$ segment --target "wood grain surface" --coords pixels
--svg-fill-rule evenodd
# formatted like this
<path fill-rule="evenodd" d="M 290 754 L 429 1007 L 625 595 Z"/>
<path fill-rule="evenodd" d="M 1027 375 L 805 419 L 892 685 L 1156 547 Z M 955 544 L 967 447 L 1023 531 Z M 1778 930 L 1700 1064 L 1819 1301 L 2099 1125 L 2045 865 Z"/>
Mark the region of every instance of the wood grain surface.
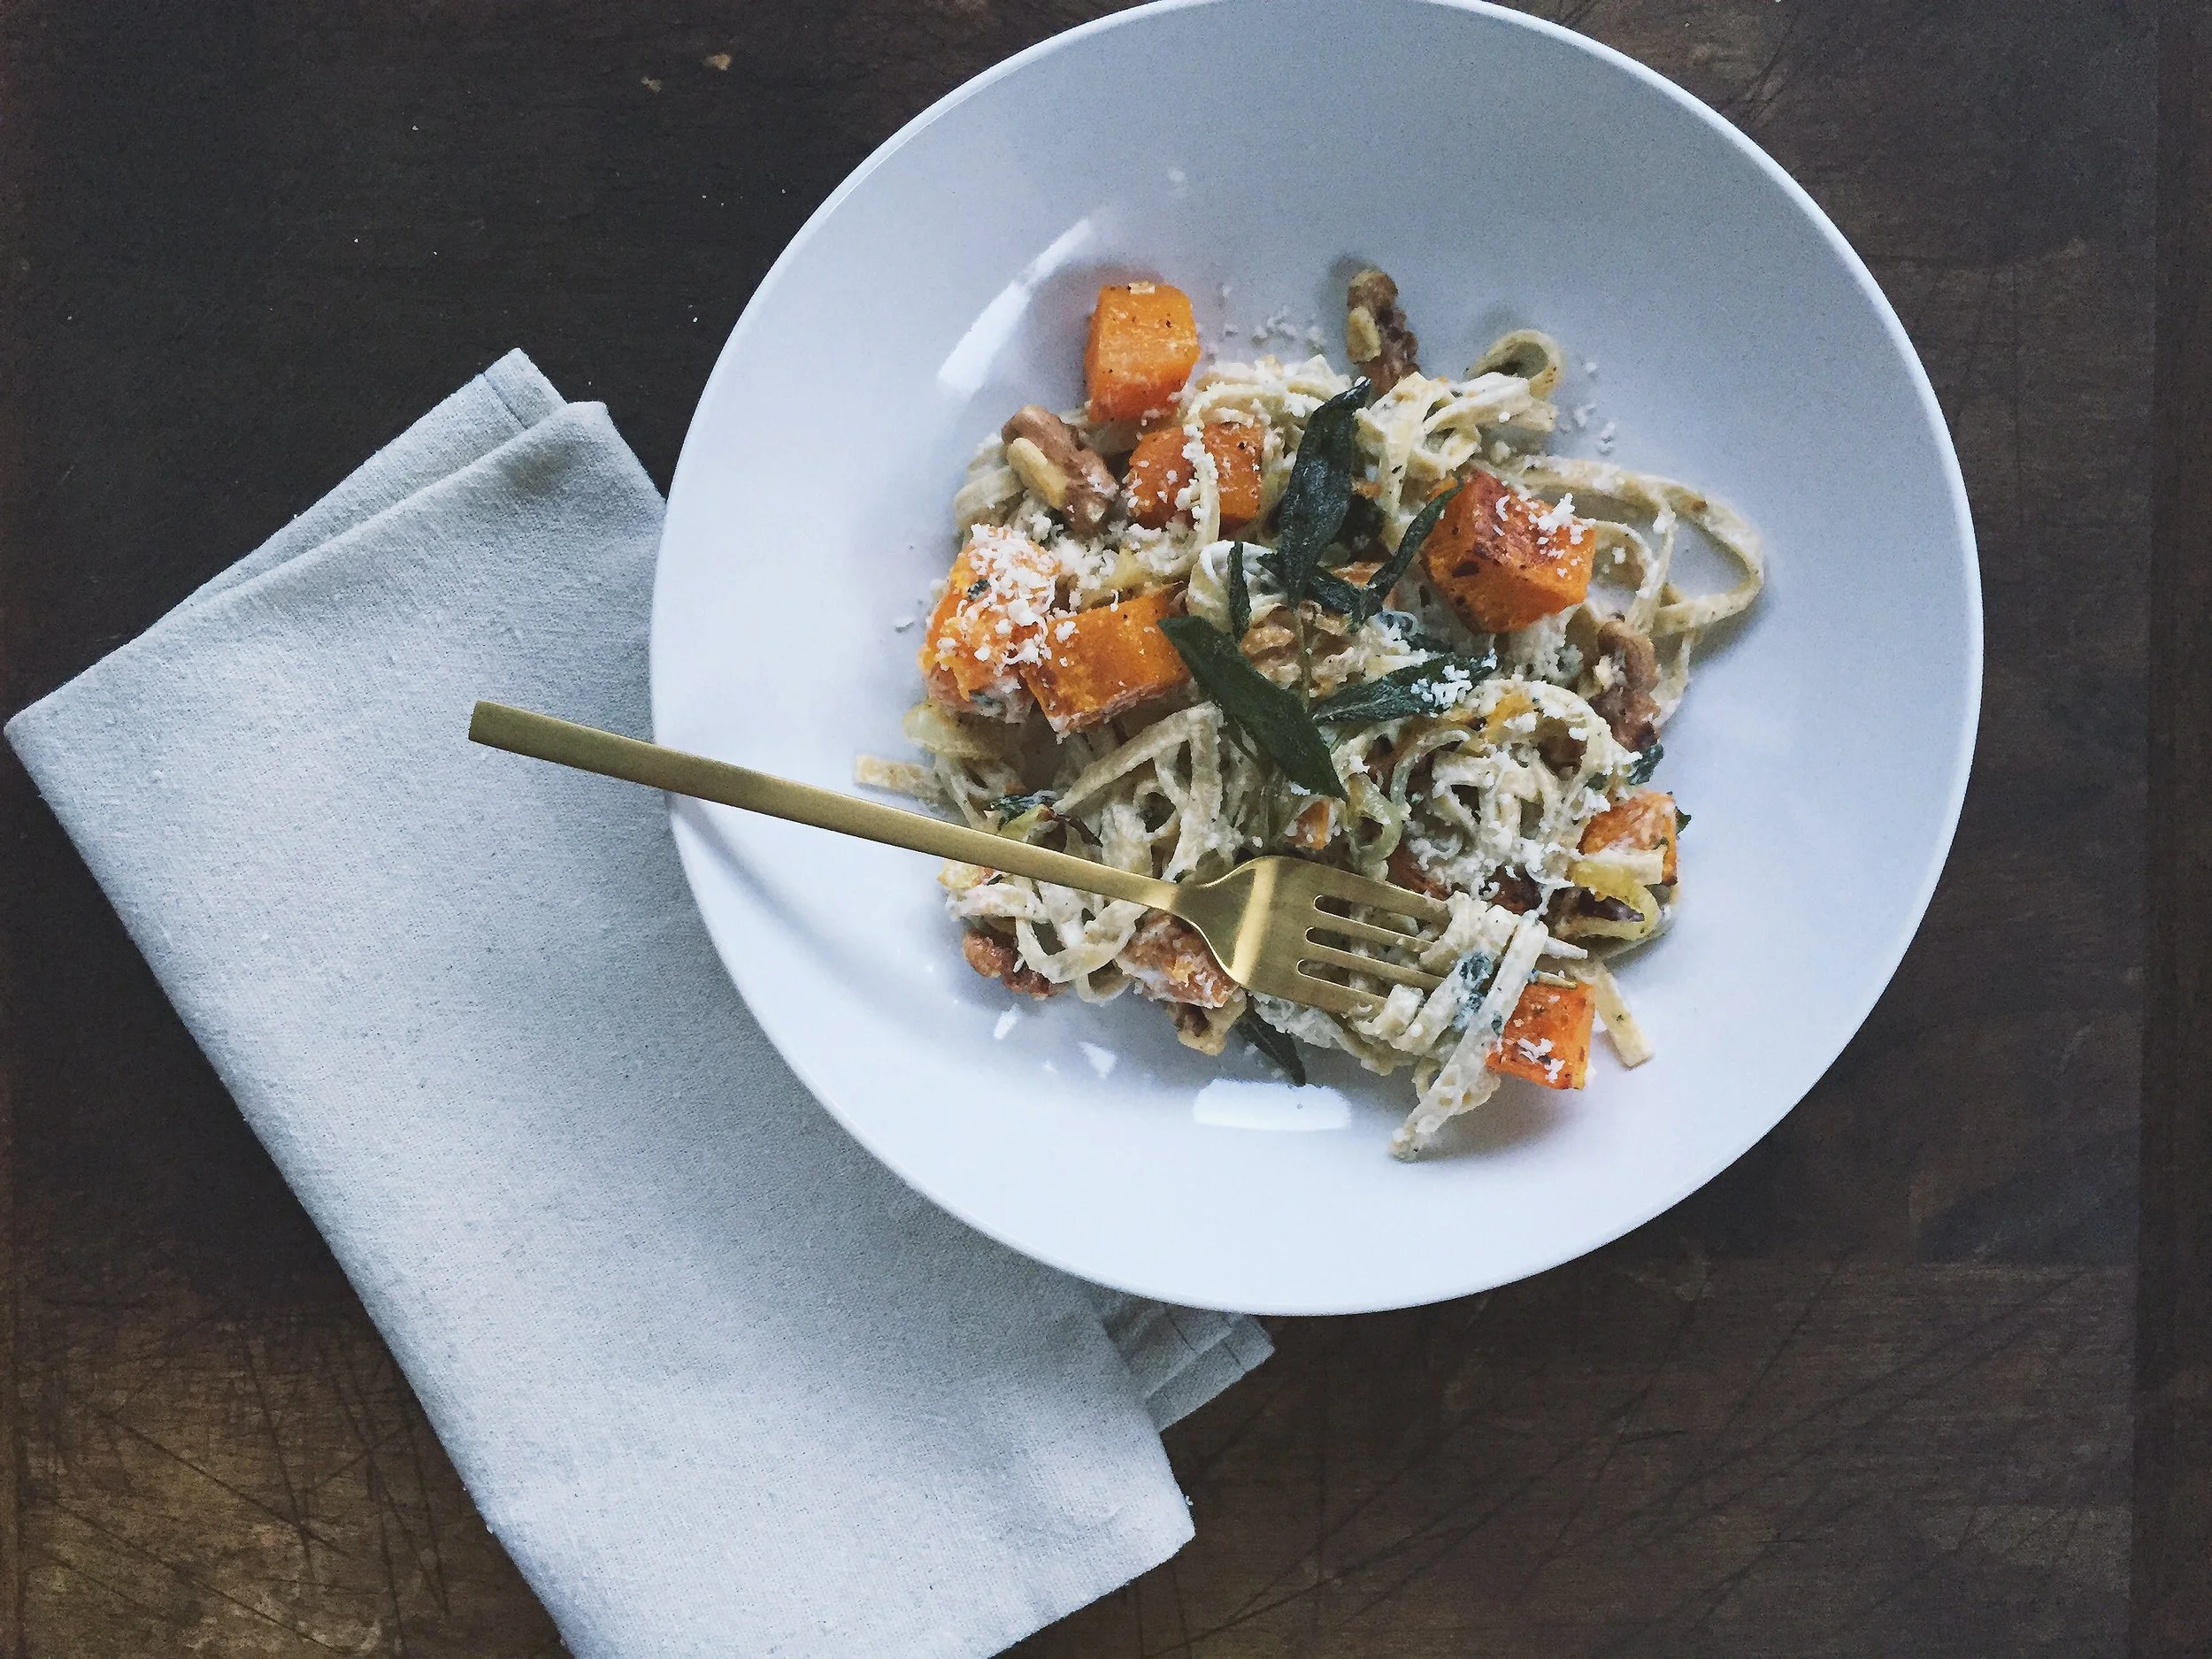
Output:
<path fill-rule="evenodd" d="M 1985 724 L 1957 848 L 1918 941 L 1866 1027 L 1807 1101 L 1741 1164 L 1674 1212 L 1592 1258 L 1483 1297 L 1400 1315 L 1277 1323 L 1278 1358 L 1167 1437 L 1199 1533 L 1178 1559 L 1023 1646 L 1033 1657 L 2120 1655 L 2152 1655 L 2212 1653 L 2212 1133 L 2189 1056 L 2202 1053 L 2212 877 L 2186 815 L 2208 788 L 2212 677 L 2193 664 L 2212 613 L 2212 339 L 2200 310 L 2212 239 L 2212 60 L 2193 8 L 2101 0 L 1549 0 L 1533 8 L 1624 50 L 1713 103 L 1790 167 L 1866 256 L 1922 351 L 1958 442 L 1981 539 L 1989 646 Z M 721 339 L 774 253 L 855 161 L 929 99 L 1014 50 L 1105 8 L 1066 0 L 0 0 L 0 641 L 8 710 L 65 680 L 258 541 L 469 373 L 519 343 L 571 396 L 599 398 L 662 483 Z M 361 1309 L 11 757 L 4 788 L 4 1225 L 12 1302 L 0 1416 L 0 1643 L 25 1655 L 526 1655 L 560 1651 L 551 1627 L 481 1524 Z M 2146 844 L 2161 875 L 2148 1088 L 2143 1071 Z M 2162 453 L 2157 610 L 2152 608 L 2154 309 Z"/>
<path fill-rule="evenodd" d="M 2212 544 L 2212 23 L 2199 6 L 2174 2 L 2161 7 L 2154 595 L 2151 662 L 2149 888 L 2158 898 L 2151 911 L 2148 1022 L 2143 1102 L 2133 1594 L 2135 1650 L 2147 1656 L 2212 1652 L 2212 1087 L 2201 1056 L 2212 1034 L 2212 864 L 2193 810 L 2212 783 L 2212 567 L 2206 556 Z"/>

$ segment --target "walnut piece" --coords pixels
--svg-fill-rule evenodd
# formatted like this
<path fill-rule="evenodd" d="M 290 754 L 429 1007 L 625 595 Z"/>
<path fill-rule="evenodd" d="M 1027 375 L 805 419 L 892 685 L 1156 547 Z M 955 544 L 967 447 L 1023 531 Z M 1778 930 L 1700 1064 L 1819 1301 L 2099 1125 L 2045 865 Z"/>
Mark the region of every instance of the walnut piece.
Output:
<path fill-rule="evenodd" d="M 1038 998 L 1053 996 L 1062 988 L 1041 974 L 1024 965 L 1015 945 L 996 934 L 979 928 L 963 931 L 962 953 L 971 967 L 982 977 L 996 979 L 1011 991 Z"/>
<path fill-rule="evenodd" d="M 1408 848 L 1402 844 L 1390 854 L 1387 863 L 1388 880 L 1394 886 L 1438 899 L 1447 898 L 1450 890 L 1425 870 Z"/>
<path fill-rule="evenodd" d="M 1210 1009 L 1225 1008 L 1240 989 L 1218 965 L 1197 930 L 1176 918 L 1156 911 L 1139 928 L 1116 960 L 1147 997 Z"/>
<path fill-rule="evenodd" d="M 1417 338 L 1409 328 L 1404 312 L 1398 307 L 1398 291 L 1394 280 L 1379 270 L 1370 269 L 1360 272 L 1348 285 L 1346 330 L 1348 353 L 1356 368 L 1371 380 L 1378 396 L 1386 392 L 1406 375 L 1418 373 Z"/>
<path fill-rule="evenodd" d="M 1617 618 L 1608 618 L 1599 624 L 1596 634 L 1598 658 L 1594 674 L 1602 686 L 1587 700 L 1623 747 L 1638 753 L 1648 749 L 1656 737 L 1659 710 L 1652 693 L 1658 681 L 1658 664 L 1652 641 Z"/>
<path fill-rule="evenodd" d="M 1018 411 L 1002 427 L 1007 462 L 1024 485 L 1056 511 L 1063 513 L 1078 534 L 1087 536 L 1097 532 L 1116 496 L 1118 486 L 1103 459 L 1080 441 L 1061 418 L 1039 405 L 1029 404 Z"/>

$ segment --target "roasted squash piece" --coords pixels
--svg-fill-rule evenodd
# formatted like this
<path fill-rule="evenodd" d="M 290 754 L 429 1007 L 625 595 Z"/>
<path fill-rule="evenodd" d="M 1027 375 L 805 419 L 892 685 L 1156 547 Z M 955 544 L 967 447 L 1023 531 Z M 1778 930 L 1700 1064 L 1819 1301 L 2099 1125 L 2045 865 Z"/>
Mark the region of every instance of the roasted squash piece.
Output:
<path fill-rule="evenodd" d="M 1532 981 L 1524 990 L 1487 1063 L 1490 1069 L 1557 1089 L 1580 1089 L 1586 1084 L 1595 1002 L 1589 987 L 1580 985 L 1559 986 Z"/>
<path fill-rule="evenodd" d="M 1143 434 L 1131 456 L 1124 485 L 1134 522 L 1154 528 L 1164 527 L 1178 516 L 1177 497 L 1191 480 L 1193 466 L 1186 453 L 1189 435 L 1182 426 L 1165 426 Z M 1262 505 L 1263 430 L 1258 425 L 1216 422 L 1202 428 L 1201 443 L 1215 465 L 1222 531 L 1234 532 L 1259 516 Z"/>
<path fill-rule="evenodd" d="M 1191 465 L 1182 453 L 1188 436 L 1180 426 L 1165 426 L 1142 434 L 1130 457 L 1122 484 L 1133 521 L 1156 529 L 1168 524 L 1179 511 L 1174 499 L 1190 479 Z"/>
<path fill-rule="evenodd" d="M 1135 419 L 1172 404 L 1200 357 L 1201 346 L 1190 300 L 1179 289 L 1163 284 L 1140 282 L 1102 288 L 1090 323 L 1084 359 L 1089 415 L 1094 421 Z"/>
<path fill-rule="evenodd" d="M 1180 603 L 1181 588 L 1175 587 L 1052 621 L 1041 636 L 1037 661 L 1022 667 L 1022 680 L 1044 710 L 1056 733 L 1087 728 L 1184 684 L 1189 670 L 1158 624 Z"/>
<path fill-rule="evenodd" d="M 1204 447 L 1216 464 L 1221 526 L 1225 532 L 1240 529 L 1260 517 L 1263 508 L 1263 463 L 1265 430 L 1256 423 L 1213 422 L 1203 428 Z"/>
<path fill-rule="evenodd" d="M 1671 794 L 1647 790 L 1624 798 L 1593 818 L 1585 830 L 1578 849 L 1586 854 L 1621 848 L 1663 852 L 1662 885 L 1677 880 L 1678 810 Z"/>
<path fill-rule="evenodd" d="M 1485 472 L 1477 472 L 1451 502 L 1423 547 L 1422 557 L 1431 582 L 1471 628 L 1493 634 L 1519 629 L 1583 601 L 1591 578 L 1596 541 L 1580 523 Z"/>
<path fill-rule="evenodd" d="M 930 618 L 918 656 L 929 694 L 935 702 L 961 711 L 1007 718 L 1022 707 L 1021 664 L 1034 658 L 1056 593 L 1056 566 L 1049 555 L 1025 536 L 993 526 L 976 526 L 951 568 L 944 595 Z"/>

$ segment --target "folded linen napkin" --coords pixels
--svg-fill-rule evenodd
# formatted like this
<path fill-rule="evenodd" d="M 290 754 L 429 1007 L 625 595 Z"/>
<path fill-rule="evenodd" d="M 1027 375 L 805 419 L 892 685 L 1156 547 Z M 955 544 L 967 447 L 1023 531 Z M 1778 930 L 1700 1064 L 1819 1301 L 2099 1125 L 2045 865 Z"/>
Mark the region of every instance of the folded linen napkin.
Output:
<path fill-rule="evenodd" d="M 988 1654 L 1171 1555 L 1192 1529 L 1156 1432 L 1267 1355 L 1251 1321 L 1142 1302 L 1072 1280 L 983 1240 L 902 1187 L 804 1094 L 733 991 L 690 905 L 658 795 L 472 747 L 464 737 L 471 701 L 486 695 L 635 733 L 648 730 L 646 620 L 663 503 L 597 404 L 569 404 L 516 352 L 442 404 L 321 503 L 147 632 L 11 722 L 7 733 L 245 1114 L 334 1248 L 483 1511 L 580 1655 Z"/>

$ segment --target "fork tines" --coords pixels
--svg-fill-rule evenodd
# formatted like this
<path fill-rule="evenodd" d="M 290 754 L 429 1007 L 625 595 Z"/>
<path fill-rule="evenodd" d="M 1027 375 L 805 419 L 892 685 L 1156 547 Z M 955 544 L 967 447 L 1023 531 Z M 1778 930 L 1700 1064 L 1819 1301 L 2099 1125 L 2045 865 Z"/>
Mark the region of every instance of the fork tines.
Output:
<path fill-rule="evenodd" d="M 1442 983 L 1442 977 L 1409 964 L 1325 942 L 1330 937 L 1386 950 L 1414 951 L 1432 941 L 1421 931 L 1420 923 L 1448 921 L 1449 906 L 1424 895 L 1342 872 L 1316 871 L 1312 922 L 1304 931 L 1298 967 L 1301 979 L 1336 993 L 1331 1001 L 1349 996 L 1370 1007 L 1379 1002 L 1379 995 L 1313 972 L 1325 967 L 1431 992 Z M 1363 907 L 1414 924 L 1403 929 L 1361 920 L 1348 911 Z"/>

